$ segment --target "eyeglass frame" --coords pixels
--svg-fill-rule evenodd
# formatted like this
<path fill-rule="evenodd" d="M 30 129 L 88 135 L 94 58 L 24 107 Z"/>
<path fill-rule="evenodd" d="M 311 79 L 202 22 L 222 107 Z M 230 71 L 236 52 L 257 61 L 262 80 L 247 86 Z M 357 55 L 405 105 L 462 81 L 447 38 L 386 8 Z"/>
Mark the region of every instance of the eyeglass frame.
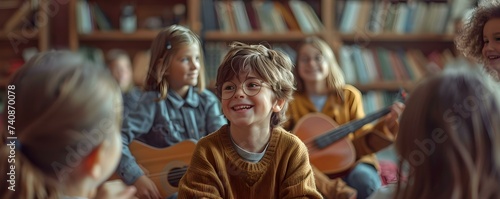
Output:
<path fill-rule="evenodd" d="M 239 87 L 237 84 L 231 81 L 226 81 L 221 85 L 220 92 L 220 98 L 223 100 L 227 100 L 233 98 L 236 93 L 238 89 L 239 88 L 240 88 L 240 86 L 243 91 L 243 93 L 249 97 L 252 97 L 258 95 L 262 89 L 262 87 L 266 87 L 270 88 L 270 86 L 268 86 L 264 80 L 256 78 L 249 78 L 242 82 L 241 83 Z M 247 90 L 247 86 L 245 86 L 245 83 L 250 80 L 255 80 L 259 81 L 259 89 L 255 94 L 251 95 L 248 94 L 246 90 Z M 223 97 L 224 93 L 224 88 L 226 83 L 231 83 L 237 89 L 234 89 L 232 95 L 229 97 L 225 98 Z"/>

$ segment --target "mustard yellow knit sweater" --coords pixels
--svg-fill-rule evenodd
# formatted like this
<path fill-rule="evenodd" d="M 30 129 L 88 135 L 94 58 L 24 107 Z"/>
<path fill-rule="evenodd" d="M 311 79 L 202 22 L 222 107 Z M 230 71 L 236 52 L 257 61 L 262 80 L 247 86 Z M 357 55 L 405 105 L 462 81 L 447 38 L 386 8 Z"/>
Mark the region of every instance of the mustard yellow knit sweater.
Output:
<path fill-rule="evenodd" d="M 343 89 L 344 99 L 343 104 L 337 95 L 331 94 L 329 95 L 323 108 L 323 110 L 318 111 L 307 95 L 306 93 L 294 93 L 294 100 L 290 102 L 287 113 L 288 121 L 284 126 L 286 130 L 292 130 L 298 121 L 307 114 L 315 112 L 320 112 L 333 119 L 336 123 L 340 125 L 365 117 L 362 101 L 362 96 L 360 91 L 351 85 L 345 85 Z M 390 129 L 386 126 L 384 121 L 382 119 L 374 125 L 365 125 L 364 127 L 348 136 L 352 141 L 356 151 L 356 160 L 373 165 L 379 170 L 379 166 L 374 153 L 388 146 L 393 143 L 398 132 L 399 127 L 398 123 Z"/>
<path fill-rule="evenodd" d="M 275 128 L 272 132 L 269 144 L 264 156 L 259 162 L 253 163 L 243 160 L 235 150 L 229 134 L 229 126 L 222 126 L 218 131 L 203 138 L 198 142 L 189 167 L 186 173 L 181 180 L 179 186 L 179 194 L 178 198 L 183 199 L 201 198 L 248 199 L 261 199 L 311 198 L 322 198 L 315 186 L 313 173 L 309 162 L 307 150 L 302 141 L 295 136 L 281 128 Z"/>

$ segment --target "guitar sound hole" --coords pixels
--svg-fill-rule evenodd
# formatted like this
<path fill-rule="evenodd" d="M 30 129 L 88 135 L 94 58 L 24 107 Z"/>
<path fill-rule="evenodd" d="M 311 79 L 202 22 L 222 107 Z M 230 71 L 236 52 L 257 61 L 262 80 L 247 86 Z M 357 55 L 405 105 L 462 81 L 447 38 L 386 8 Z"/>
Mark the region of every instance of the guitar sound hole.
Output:
<path fill-rule="evenodd" d="M 178 187 L 179 183 L 180 180 L 186 171 L 188 167 L 186 166 L 182 167 L 178 167 L 171 169 L 169 173 L 168 174 L 167 179 L 169 184 L 173 187 Z"/>

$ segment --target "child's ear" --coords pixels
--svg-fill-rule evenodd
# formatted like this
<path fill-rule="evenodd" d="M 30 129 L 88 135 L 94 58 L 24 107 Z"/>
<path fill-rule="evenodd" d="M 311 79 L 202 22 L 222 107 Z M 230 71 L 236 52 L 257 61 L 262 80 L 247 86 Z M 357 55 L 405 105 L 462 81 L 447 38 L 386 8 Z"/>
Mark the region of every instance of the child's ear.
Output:
<path fill-rule="evenodd" d="M 274 105 L 273 106 L 273 112 L 280 112 L 285 104 L 285 100 L 283 99 L 278 99 Z"/>
<path fill-rule="evenodd" d="M 83 163 L 84 169 L 85 172 L 91 177 L 96 180 L 100 178 L 102 174 L 102 167 L 100 163 L 102 162 L 103 155 L 102 153 L 103 145 L 101 142 L 101 144 L 94 148 L 92 152 L 85 158 Z"/>

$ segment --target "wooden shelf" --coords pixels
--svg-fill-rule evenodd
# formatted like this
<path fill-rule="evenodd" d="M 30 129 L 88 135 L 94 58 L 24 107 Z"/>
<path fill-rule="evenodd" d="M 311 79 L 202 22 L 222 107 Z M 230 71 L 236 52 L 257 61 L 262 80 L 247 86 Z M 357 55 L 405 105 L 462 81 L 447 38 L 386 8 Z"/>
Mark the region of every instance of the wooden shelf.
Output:
<path fill-rule="evenodd" d="M 380 90 L 392 91 L 396 91 L 400 89 L 400 88 L 404 88 L 406 91 L 410 91 L 414 88 L 415 84 L 415 82 L 409 81 L 404 82 L 396 81 L 385 81 L 381 82 L 374 82 L 366 84 L 352 84 L 361 91 Z"/>
<path fill-rule="evenodd" d="M 453 42 L 454 37 L 453 35 L 433 34 L 408 34 L 386 33 L 376 34 L 368 33 L 370 34 L 362 33 L 355 33 L 353 34 L 340 34 L 341 40 L 346 41 L 354 42 L 359 41 L 365 42 L 369 41 L 386 42 Z"/>
<path fill-rule="evenodd" d="M 80 34 L 79 36 L 79 40 L 82 41 L 152 41 L 157 35 L 159 31 L 153 30 L 139 30 L 135 32 L 131 33 L 124 33 L 118 30 L 114 30 L 116 31 L 95 31 L 89 34 Z"/>
<path fill-rule="evenodd" d="M 25 34 L 29 34 L 29 38 L 27 37 L 22 36 L 25 35 L 22 31 L 18 30 L 20 31 L 16 31 L 8 32 L 0 31 L 0 40 L 9 40 L 9 35 L 10 33 L 14 33 L 13 37 L 14 36 L 17 36 L 13 39 L 20 39 L 18 37 L 20 37 L 31 40 L 39 40 L 39 34 L 37 33 L 33 34 L 33 32 L 31 30 L 27 33 Z"/>
<path fill-rule="evenodd" d="M 293 29 L 294 31 L 280 33 L 270 32 L 264 32 L 256 30 L 247 33 L 235 32 L 226 32 L 222 30 L 212 30 L 204 32 L 202 29 L 204 20 L 202 18 L 209 15 L 202 15 L 204 0 L 176 0 L 176 3 L 182 3 L 186 5 L 186 14 L 185 22 L 187 26 L 200 36 L 203 41 L 212 42 L 226 42 L 239 41 L 247 43 L 257 42 L 280 43 L 287 43 L 292 49 L 306 37 L 314 35 L 319 37 L 326 41 L 333 49 L 337 49 L 343 45 L 358 45 L 362 47 L 375 49 L 379 47 L 390 50 L 411 49 L 419 49 L 425 56 L 435 51 L 439 51 L 453 48 L 454 34 L 448 34 L 424 33 L 402 34 L 392 32 L 376 33 L 365 32 L 343 33 L 339 32 L 335 23 L 339 14 L 334 12 L 339 10 L 335 8 L 337 0 L 315 0 L 311 5 L 314 10 L 320 19 L 323 26 L 322 31 L 312 34 Z M 113 48 L 122 48 L 128 50 L 132 55 L 136 51 L 149 48 L 150 43 L 157 35 L 160 30 L 147 30 L 143 29 L 132 33 L 124 33 L 119 30 L 105 31 L 96 31 L 89 34 L 77 34 L 76 6 L 77 0 L 69 0 L 69 48 L 76 51 L 80 45 L 96 46 L 105 50 Z M 416 85 L 415 81 L 381 81 L 362 84 L 353 84 L 361 91 L 379 90 L 396 91 L 402 87 L 409 91 Z M 111 21 L 118 22 L 120 12 L 114 8 L 113 2 L 101 5 L 110 16 Z M 137 17 L 143 19 L 147 17 L 157 15 L 150 12 L 150 7 L 137 7 Z M 170 1 L 150 0 L 148 2 L 153 6 L 172 6 L 176 4 Z M 125 2 L 122 0 L 118 0 L 116 3 Z M 0 39 L 2 35 L 0 32 Z"/>
<path fill-rule="evenodd" d="M 204 34 L 204 39 L 214 41 L 231 41 L 235 40 L 244 41 L 270 40 L 275 41 L 297 41 L 301 40 L 306 37 L 312 35 L 321 36 L 326 33 L 306 34 L 299 31 L 288 32 L 284 33 L 273 33 L 257 32 L 241 33 L 227 32 L 215 31 L 211 31 Z M 338 34 L 341 40 L 354 42 L 360 40 L 364 42 L 368 41 L 389 42 L 453 42 L 454 37 L 453 35 L 431 34 L 399 34 L 393 33 L 371 34 L 364 34 L 361 33 L 357 34 Z"/>
<path fill-rule="evenodd" d="M 295 31 L 283 33 L 272 33 L 258 32 L 240 33 L 228 32 L 212 31 L 210 32 L 206 32 L 203 36 L 205 40 L 214 41 L 271 41 L 275 42 L 290 41 L 299 41 L 310 35 L 315 35 L 320 37 L 321 33 L 313 34 L 305 34 L 300 31 Z"/>

